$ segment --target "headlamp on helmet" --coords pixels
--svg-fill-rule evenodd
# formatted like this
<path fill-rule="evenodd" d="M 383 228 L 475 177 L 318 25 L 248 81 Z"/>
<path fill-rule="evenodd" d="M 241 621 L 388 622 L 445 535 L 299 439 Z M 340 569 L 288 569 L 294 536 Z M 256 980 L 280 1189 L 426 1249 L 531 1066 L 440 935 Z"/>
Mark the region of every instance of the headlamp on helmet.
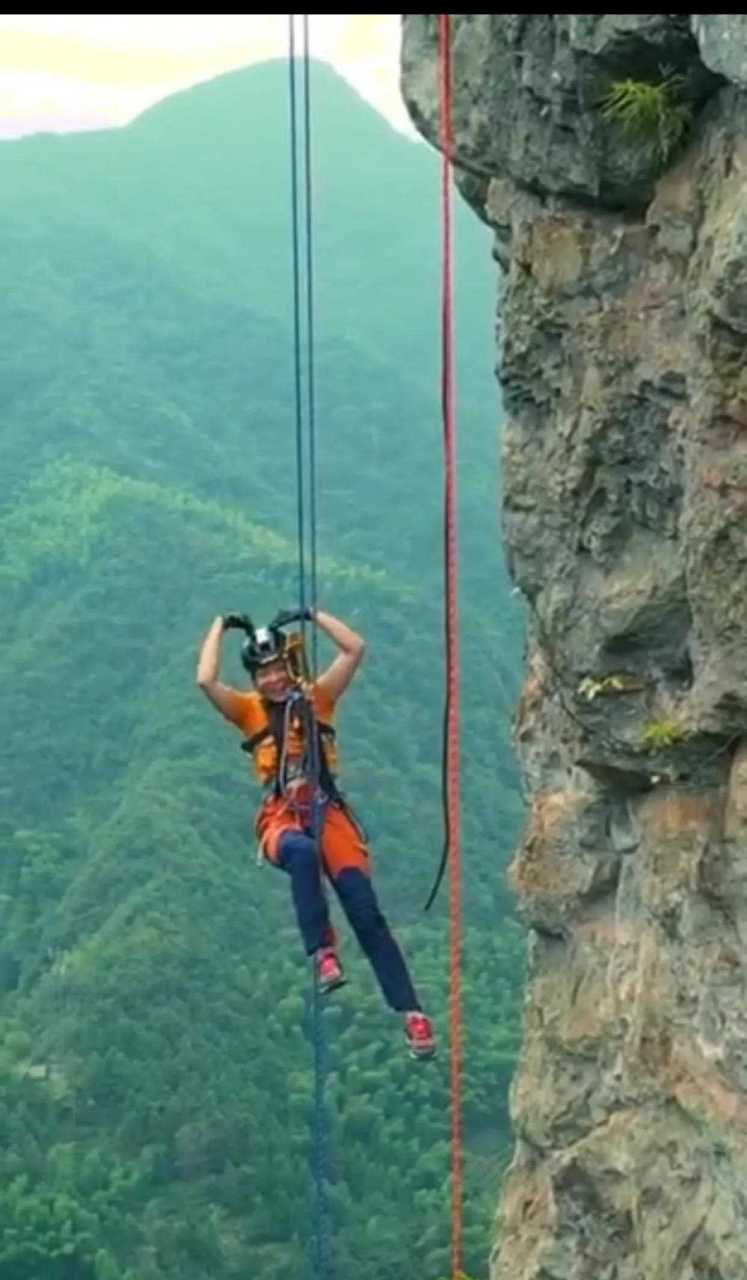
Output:
<path fill-rule="evenodd" d="M 286 638 L 283 633 L 273 627 L 261 627 L 254 630 L 243 642 L 241 648 L 241 659 L 244 666 L 252 675 L 260 668 L 285 658 Z"/>

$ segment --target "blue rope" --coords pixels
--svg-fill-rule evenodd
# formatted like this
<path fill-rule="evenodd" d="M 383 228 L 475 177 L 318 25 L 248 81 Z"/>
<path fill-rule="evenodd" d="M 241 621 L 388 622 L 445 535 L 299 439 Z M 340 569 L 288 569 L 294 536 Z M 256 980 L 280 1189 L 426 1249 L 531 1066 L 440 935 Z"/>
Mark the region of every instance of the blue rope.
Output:
<path fill-rule="evenodd" d="M 307 392 L 309 443 L 310 546 L 310 592 L 312 609 L 317 607 L 317 467 L 314 351 L 315 345 L 314 300 L 313 227 L 312 221 L 313 209 L 311 135 L 311 109 L 309 35 L 309 15 L 303 15 L 304 118 L 304 133 L 306 241 L 307 317 Z M 312 639 L 312 664 L 315 676 L 318 668 L 318 631 L 314 628 Z"/>
<path fill-rule="evenodd" d="M 302 100 L 305 179 L 306 369 L 306 405 L 308 430 L 310 578 L 310 605 L 315 610 L 317 603 L 317 506 L 313 283 L 313 267 L 310 80 L 308 15 L 303 15 L 303 96 Z M 306 585 L 303 420 L 303 379 L 302 375 L 300 213 L 298 161 L 297 97 L 295 71 L 295 15 L 289 15 L 289 85 L 291 124 L 291 185 L 293 232 L 293 283 L 295 411 L 298 511 L 299 571 L 299 607 L 303 618 L 306 602 Z M 327 1199 L 328 1165 L 328 1130 L 325 1103 L 327 1052 L 320 995 L 313 956 L 311 965 L 314 1089 L 312 1149 L 312 1172 L 314 1187 L 314 1231 L 313 1252 L 315 1280 L 333 1280 L 329 1233 L 329 1213 Z M 316 732 L 310 732 L 310 768 L 312 792 L 312 834 L 320 864 L 321 798 L 319 787 L 320 765 Z M 312 666 L 314 679 L 317 673 L 317 634 L 314 628 Z"/>
<path fill-rule="evenodd" d="M 303 30 L 303 91 L 305 199 L 306 292 L 307 390 L 307 416 L 309 451 L 310 597 L 312 610 L 317 608 L 317 467 L 314 354 L 315 344 L 314 303 L 313 218 L 310 63 L 309 50 L 309 14 L 302 16 Z M 325 1100 L 327 1072 L 327 1048 L 318 983 L 312 971 L 314 1050 L 314 1130 L 316 1206 L 318 1223 L 316 1257 L 317 1275 L 324 1280 L 332 1280 L 332 1263 L 329 1245 L 329 1214 L 326 1193 L 328 1173 L 328 1133 Z M 322 815 L 322 800 L 319 788 L 320 762 L 318 758 L 318 741 L 315 731 L 311 736 L 311 767 L 314 790 L 312 829 L 320 870 L 322 875 L 320 842 Z M 315 626 L 312 632 L 312 668 L 315 679 L 318 671 L 318 632 Z"/>
<path fill-rule="evenodd" d="M 295 398 L 296 469 L 297 477 L 297 528 L 298 550 L 299 608 L 303 616 L 305 609 L 305 526 L 303 467 L 303 423 L 301 345 L 301 296 L 299 233 L 300 219 L 299 202 L 297 116 L 297 101 L 295 63 L 295 28 L 294 15 L 289 15 L 289 102 L 290 124 L 292 243 L 293 314 L 293 328 L 294 338 L 293 355 Z"/>

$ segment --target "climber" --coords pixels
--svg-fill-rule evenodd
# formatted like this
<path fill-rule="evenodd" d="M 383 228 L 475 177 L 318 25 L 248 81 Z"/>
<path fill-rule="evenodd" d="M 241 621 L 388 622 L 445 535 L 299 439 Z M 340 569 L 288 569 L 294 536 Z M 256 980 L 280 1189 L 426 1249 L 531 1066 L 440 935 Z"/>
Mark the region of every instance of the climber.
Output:
<path fill-rule="evenodd" d="M 333 721 L 336 706 L 359 667 L 365 648 L 362 638 L 328 612 L 305 610 L 304 619 L 316 623 L 340 650 L 330 665 L 314 682 L 301 679 L 292 667 L 289 639 L 281 629 L 302 615 L 283 611 L 268 628 L 255 629 L 247 615 L 229 614 L 215 618 L 201 646 L 196 681 L 212 704 L 244 734 L 243 748 L 252 755 L 256 774 L 268 791 L 254 821 L 262 855 L 270 863 L 289 874 L 297 921 L 307 954 L 313 955 L 319 990 L 325 994 L 346 983 L 323 887 L 322 869 L 330 881 L 360 945 L 372 967 L 388 1005 L 404 1015 L 405 1034 L 412 1057 L 432 1057 L 436 1047 L 431 1021 L 422 1011 L 401 952 L 379 908 L 371 880 L 371 856 L 363 833 L 334 782 L 337 762 Z M 246 632 L 240 656 L 254 683 L 254 690 L 239 691 L 220 681 L 223 633 L 234 627 Z M 318 785 L 315 791 L 308 780 L 310 743 L 316 743 Z M 315 823 L 319 834 L 318 847 L 314 837 Z"/>

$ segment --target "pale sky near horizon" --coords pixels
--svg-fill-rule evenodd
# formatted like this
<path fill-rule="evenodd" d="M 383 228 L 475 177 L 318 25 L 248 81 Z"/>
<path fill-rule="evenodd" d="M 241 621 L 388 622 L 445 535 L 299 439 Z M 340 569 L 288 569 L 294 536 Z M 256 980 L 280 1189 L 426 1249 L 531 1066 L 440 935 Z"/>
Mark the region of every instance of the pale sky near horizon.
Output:
<path fill-rule="evenodd" d="M 287 15 L 66 15 L 0 15 L 0 138 L 19 137 L 41 131 L 61 132 L 123 125 L 156 102 L 176 92 L 225 72 L 288 53 Z M 416 137 L 399 94 L 400 15 L 310 15 L 311 55 L 328 62 L 401 132 Z"/>

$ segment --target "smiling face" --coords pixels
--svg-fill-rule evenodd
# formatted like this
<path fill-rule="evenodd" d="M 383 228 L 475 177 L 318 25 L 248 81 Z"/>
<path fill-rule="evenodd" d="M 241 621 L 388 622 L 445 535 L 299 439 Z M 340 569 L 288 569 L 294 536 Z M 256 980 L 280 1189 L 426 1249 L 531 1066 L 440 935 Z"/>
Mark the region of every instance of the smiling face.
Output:
<path fill-rule="evenodd" d="M 265 697 L 273 701 L 283 701 L 291 689 L 291 682 L 283 660 L 277 660 L 260 667 L 256 670 L 254 679 L 257 690 Z"/>

